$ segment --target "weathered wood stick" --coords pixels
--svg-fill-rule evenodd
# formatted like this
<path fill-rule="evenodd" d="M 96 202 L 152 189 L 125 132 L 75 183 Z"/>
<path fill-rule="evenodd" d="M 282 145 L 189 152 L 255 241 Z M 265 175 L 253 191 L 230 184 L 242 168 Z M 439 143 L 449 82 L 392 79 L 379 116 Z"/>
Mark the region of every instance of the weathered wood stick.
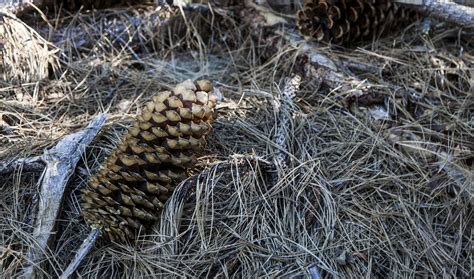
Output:
<path fill-rule="evenodd" d="M 102 113 L 95 117 L 87 127 L 83 130 L 65 137 L 54 147 L 45 151 L 41 158 L 46 162 L 46 167 L 41 184 L 39 196 L 39 206 L 33 232 L 33 236 L 35 243 L 28 249 L 27 256 L 29 265 L 24 268 L 21 278 L 34 278 L 35 274 L 35 266 L 39 264 L 44 258 L 44 251 L 46 251 L 54 235 L 54 229 L 61 207 L 66 187 L 69 179 L 72 175 L 79 160 L 84 152 L 86 146 L 90 144 L 105 123 L 106 115 Z"/>
<path fill-rule="evenodd" d="M 474 7 L 474 0 L 431 0 L 441 3 L 453 3 L 464 6 Z M 402 4 L 406 4 L 420 6 L 426 5 L 428 1 L 426 0 L 395 0 L 394 2 Z"/>
<path fill-rule="evenodd" d="M 466 2 L 467 5 L 462 5 L 447 1 L 429 0 L 399 0 L 395 1 L 405 5 L 411 8 L 419 11 L 430 16 L 446 22 L 454 23 L 463 27 L 472 28 L 474 27 L 474 8 L 472 8 L 473 2 Z M 467 6 L 471 5 L 471 7 Z"/>
<path fill-rule="evenodd" d="M 289 153 L 287 137 L 292 132 L 288 130 L 291 128 L 292 111 L 295 108 L 294 99 L 301 83 L 301 77 L 298 75 L 294 75 L 293 77 L 287 80 L 281 93 L 275 96 L 273 102 L 272 101 L 275 118 L 276 127 L 273 139 L 275 143 L 272 169 L 270 172 L 270 180 L 272 185 L 275 186 L 281 178 L 280 175 L 283 172 L 277 171 L 280 169 L 287 170 Z"/>
<path fill-rule="evenodd" d="M 96 241 L 100 236 L 100 230 L 96 228 L 93 228 L 90 232 L 87 238 L 85 239 L 80 247 L 76 253 L 76 254 L 73 260 L 68 266 L 66 270 L 64 272 L 59 278 L 61 279 L 65 279 L 70 278 L 80 265 L 85 257 L 87 256 L 89 252 L 93 247 Z"/>

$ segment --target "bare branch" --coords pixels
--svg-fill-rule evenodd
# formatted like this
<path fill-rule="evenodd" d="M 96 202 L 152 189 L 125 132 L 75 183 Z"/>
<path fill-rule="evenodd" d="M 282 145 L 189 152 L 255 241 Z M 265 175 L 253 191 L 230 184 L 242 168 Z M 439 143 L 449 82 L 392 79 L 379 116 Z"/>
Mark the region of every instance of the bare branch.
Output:
<path fill-rule="evenodd" d="M 34 268 L 44 257 L 44 252 L 53 238 L 56 221 L 60 211 L 63 199 L 63 195 L 69 179 L 74 172 L 76 166 L 84 151 L 86 146 L 90 144 L 97 134 L 105 122 L 106 114 L 100 114 L 92 120 L 90 124 L 83 130 L 67 136 L 63 139 L 54 147 L 49 150 L 45 150 L 44 154 L 42 158 L 46 163 L 46 167 L 41 184 L 39 200 L 39 207 L 33 232 L 33 237 L 35 240 L 35 246 L 31 246 L 27 254 L 30 264 L 23 271 L 22 278 L 31 278 L 36 273 Z"/>
<path fill-rule="evenodd" d="M 432 0 L 420 0 L 416 1 L 412 0 L 397 0 L 401 4 L 405 4 L 410 7 L 421 12 L 444 21 L 452 23 L 468 28 L 474 28 L 474 8 L 458 4 L 451 2 Z M 472 6 L 472 2 L 467 2 L 467 4 Z"/>
<path fill-rule="evenodd" d="M 100 236 L 100 232 L 98 228 L 93 228 L 76 253 L 76 254 L 73 260 L 68 266 L 64 273 L 58 278 L 63 279 L 70 278 L 80 265 L 85 257 L 87 256 L 89 252 L 93 247 L 96 241 Z"/>

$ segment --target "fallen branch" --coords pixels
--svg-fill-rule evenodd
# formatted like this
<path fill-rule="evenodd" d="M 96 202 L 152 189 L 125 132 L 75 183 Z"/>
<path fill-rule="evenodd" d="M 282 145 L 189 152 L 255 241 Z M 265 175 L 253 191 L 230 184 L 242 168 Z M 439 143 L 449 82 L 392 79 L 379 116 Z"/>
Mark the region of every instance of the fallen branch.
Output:
<path fill-rule="evenodd" d="M 300 35 L 296 29 L 288 28 L 282 31 L 278 30 L 275 33 L 281 37 L 287 43 L 293 47 L 308 55 L 309 61 L 310 62 L 316 65 L 325 67 L 329 70 L 334 71 L 338 71 L 338 66 L 336 62 L 326 55 L 319 52 L 315 50 L 315 45 L 307 41 Z"/>
<path fill-rule="evenodd" d="M 30 264 L 24 268 L 21 278 L 32 278 L 35 273 L 35 266 L 39 264 L 44 258 L 44 251 L 46 251 L 54 235 L 54 229 L 61 207 L 65 190 L 69 179 L 72 175 L 78 162 L 82 156 L 86 146 L 90 144 L 97 134 L 105 122 L 106 114 L 100 114 L 92 120 L 90 124 L 83 130 L 67 136 L 63 139 L 54 147 L 45 151 L 41 158 L 46 162 L 46 168 L 43 174 L 39 197 L 39 207 L 33 231 L 33 237 L 35 241 L 35 247 L 30 246 L 27 255 Z"/>
<path fill-rule="evenodd" d="M 474 8 L 457 4 L 452 2 L 441 1 L 433 0 L 398 0 L 395 2 L 406 5 L 415 10 L 417 10 L 432 17 L 438 18 L 440 20 L 452 23 L 459 25 L 463 27 L 472 28 L 474 27 Z M 472 2 L 468 2 L 467 5 L 472 5 Z"/>
<path fill-rule="evenodd" d="M 98 228 L 93 228 L 76 253 L 76 254 L 73 260 L 68 266 L 64 273 L 58 278 L 62 279 L 66 279 L 71 277 L 74 272 L 75 272 L 94 245 L 96 241 L 100 236 L 100 232 Z"/>
<path fill-rule="evenodd" d="M 34 156 L 36 157 L 22 158 L 7 162 L 0 162 L 0 175 L 4 175 L 9 174 L 16 171 L 16 170 L 20 170 L 23 172 L 35 172 L 43 170 L 45 166 L 45 164 L 41 156 Z"/>

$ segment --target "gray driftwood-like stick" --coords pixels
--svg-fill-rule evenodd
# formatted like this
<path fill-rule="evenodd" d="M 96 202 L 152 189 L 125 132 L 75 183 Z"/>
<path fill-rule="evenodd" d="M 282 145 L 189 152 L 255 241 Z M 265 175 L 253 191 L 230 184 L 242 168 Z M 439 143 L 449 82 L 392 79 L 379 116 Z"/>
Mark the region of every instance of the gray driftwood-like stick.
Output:
<path fill-rule="evenodd" d="M 71 277 L 74 272 L 75 272 L 94 245 L 96 240 L 100 237 L 100 230 L 96 228 L 93 228 L 76 253 L 76 254 L 73 260 L 68 266 L 64 273 L 58 278 L 62 279 L 66 279 Z"/>
<path fill-rule="evenodd" d="M 7 162 L 0 162 L 0 175 L 3 175 L 8 174 L 20 169 L 24 172 L 34 172 L 41 171 L 44 169 L 45 165 L 44 161 L 42 160 L 41 156 L 34 156 L 36 157 L 22 158 Z"/>
<path fill-rule="evenodd" d="M 309 62 L 316 65 L 324 67 L 331 71 L 338 71 L 338 67 L 332 59 L 326 55 L 318 52 L 317 49 L 313 43 L 307 41 L 300 35 L 296 29 L 287 28 L 283 31 L 279 30 L 275 33 L 280 36 L 288 43 L 293 47 L 299 49 L 308 56 Z"/>
<path fill-rule="evenodd" d="M 85 129 L 65 137 L 54 147 L 45 151 L 42 157 L 46 163 L 46 167 L 41 184 L 39 196 L 39 205 L 33 231 L 34 244 L 29 249 L 27 255 L 30 264 L 24 268 L 21 278 L 34 278 L 35 274 L 35 266 L 39 265 L 44 258 L 44 252 L 48 250 L 48 246 L 53 238 L 55 224 L 61 208 L 65 189 L 69 179 L 74 172 L 75 168 L 83 153 L 86 146 L 90 144 L 102 127 L 106 119 L 106 115 L 102 113 L 93 119 Z"/>
<path fill-rule="evenodd" d="M 419 11 L 432 17 L 438 18 L 440 20 L 452 23 L 468 28 L 474 28 L 474 8 L 472 8 L 473 2 L 465 2 L 466 6 L 462 5 L 452 2 L 448 1 L 430 0 L 397 0 L 396 2 L 402 4 Z M 467 6 L 471 4 L 471 7 Z"/>

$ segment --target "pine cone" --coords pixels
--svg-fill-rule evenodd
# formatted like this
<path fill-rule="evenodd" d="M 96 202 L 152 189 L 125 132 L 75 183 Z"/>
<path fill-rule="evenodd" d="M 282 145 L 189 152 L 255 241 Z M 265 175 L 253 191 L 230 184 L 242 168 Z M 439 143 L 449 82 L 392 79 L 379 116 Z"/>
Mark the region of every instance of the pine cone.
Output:
<path fill-rule="evenodd" d="M 332 42 L 336 44 L 343 44 L 366 40 L 371 38 L 371 36 L 379 36 L 384 32 L 390 30 L 398 29 L 411 21 L 415 21 L 418 17 L 418 13 L 405 7 L 401 7 L 389 0 L 305 0 L 303 9 L 298 12 L 297 19 L 297 24 L 302 36 L 311 37 L 319 41 Z"/>
<path fill-rule="evenodd" d="M 216 103 L 216 96 L 213 92 L 212 84 L 205 80 L 200 80 L 195 83 L 188 80 L 176 86 L 172 91 L 162 92 L 154 96 L 125 136 L 122 142 L 106 160 L 102 167 L 96 175 L 92 177 L 87 188 L 83 190 L 83 214 L 86 221 L 89 225 L 101 229 L 103 235 L 114 241 L 124 241 L 133 239 L 142 226 L 146 228 L 159 218 L 159 214 L 163 208 L 164 204 L 171 195 L 176 184 L 186 177 L 186 169 L 192 167 L 196 161 L 195 152 L 203 149 L 206 135 L 210 132 L 212 123 L 215 117 L 214 110 Z"/>

